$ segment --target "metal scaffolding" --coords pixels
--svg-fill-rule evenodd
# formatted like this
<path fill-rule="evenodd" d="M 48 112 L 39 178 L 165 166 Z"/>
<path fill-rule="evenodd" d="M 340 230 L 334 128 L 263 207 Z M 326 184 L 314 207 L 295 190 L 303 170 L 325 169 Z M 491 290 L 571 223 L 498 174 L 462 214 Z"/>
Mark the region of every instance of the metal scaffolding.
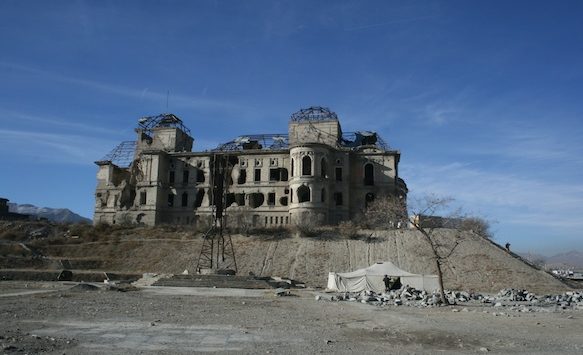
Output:
<path fill-rule="evenodd" d="M 225 154 L 213 154 L 211 162 L 209 179 L 211 204 L 212 208 L 212 226 L 203 237 L 203 244 L 197 261 L 196 270 L 199 273 L 208 272 L 215 273 L 237 274 L 237 267 L 233 243 L 230 234 L 224 235 L 224 228 L 225 218 L 224 213 L 225 201 L 229 185 L 229 179 L 233 166 L 230 156 Z"/>
<path fill-rule="evenodd" d="M 289 143 L 288 134 L 255 134 L 240 136 L 235 139 L 225 143 L 221 144 L 211 151 L 215 152 L 240 151 L 251 149 L 268 150 L 284 150 L 289 149 Z M 351 148 L 357 148 L 362 146 L 371 145 L 386 151 L 390 150 L 389 145 L 376 132 L 366 131 L 359 131 L 355 132 L 343 132 L 341 138 L 338 143 L 338 147 Z"/>
<path fill-rule="evenodd" d="M 254 135 L 248 135 L 240 136 L 233 140 L 223 144 L 221 144 L 212 151 L 233 151 L 251 149 L 274 150 L 278 150 L 287 149 L 289 146 L 287 134 L 256 134 Z"/>
<path fill-rule="evenodd" d="M 290 119 L 292 122 L 311 121 L 334 120 L 338 120 L 337 114 L 326 107 L 316 106 L 312 106 L 305 109 L 301 109 L 291 115 Z"/>
<path fill-rule="evenodd" d="M 136 145 L 136 141 L 125 141 L 122 142 L 108 154 L 98 161 L 101 162 L 109 162 L 117 166 L 122 168 L 126 168 L 130 166 L 134 160 L 135 156 Z"/>
<path fill-rule="evenodd" d="M 170 113 L 165 113 L 155 116 L 148 116 L 141 118 L 138 122 L 139 127 L 145 131 L 148 135 L 152 135 L 152 130 L 157 127 L 172 127 L 177 128 L 188 134 L 190 136 L 191 134 L 189 129 L 183 124 L 182 120 L 175 115 Z"/>

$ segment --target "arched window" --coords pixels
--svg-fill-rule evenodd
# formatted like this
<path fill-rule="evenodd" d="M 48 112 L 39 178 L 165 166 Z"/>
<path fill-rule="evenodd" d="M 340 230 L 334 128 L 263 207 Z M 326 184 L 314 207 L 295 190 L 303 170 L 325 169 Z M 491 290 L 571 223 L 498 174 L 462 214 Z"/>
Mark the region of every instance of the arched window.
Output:
<path fill-rule="evenodd" d="M 373 164 L 369 163 L 366 163 L 364 167 L 364 185 L 371 186 L 375 185 L 374 184 L 374 168 Z"/>
<path fill-rule="evenodd" d="M 298 201 L 299 203 L 306 202 L 310 202 L 310 197 L 311 193 L 310 188 L 304 185 L 302 185 L 297 189 Z"/>
<path fill-rule="evenodd" d="M 327 162 L 325 158 L 322 158 L 321 161 L 321 177 L 323 178 L 327 178 L 328 176 L 328 171 Z"/>
<path fill-rule="evenodd" d="M 321 202 L 326 202 L 326 190 L 324 187 L 321 191 Z"/>
<path fill-rule="evenodd" d="M 249 204 L 251 208 L 257 208 L 263 205 L 265 198 L 263 193 L 253 193 L 249 194 Z"/>
<path fill-rule="evenodd" d="M 304 156 L 302 159 L 302 175 L 312 175 L 312 159 L 308 156 Z"/>
<path fill-rule="evenodd" d="M 291 175 L 293 178 L 294 174 L 294 160 L 292 157 L 291 162 Z"/>

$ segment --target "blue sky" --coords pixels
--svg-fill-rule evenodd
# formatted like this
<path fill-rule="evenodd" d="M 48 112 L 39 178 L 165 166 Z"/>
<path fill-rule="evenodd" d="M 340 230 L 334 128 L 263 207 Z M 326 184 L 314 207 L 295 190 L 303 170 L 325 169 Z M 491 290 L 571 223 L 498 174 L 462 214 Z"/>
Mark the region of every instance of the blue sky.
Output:
<path fill-rule="evenodd" d="M 0 194 L 14 202 L 68 208 L 90 218 L 93 213 L 96 161 L 122 141 L 135 139 L 133 130 L 139 117 L 170 111 L 182 118 L 193 133 L 196 149 L 206 149 L 244 133 L 286 132 L 289 115 L 303 107 L 323 104 L 338 113 L 345 131 L 375 130 L 402 153 L 401 172 L 413 197 L 431 193 L 450 196 L 468 211 L 495 221 L 496 239 L 519 250 L 546 254 L 583 248 L 583 42 L 582 1 L 72 1 L 0 1 Z"/>

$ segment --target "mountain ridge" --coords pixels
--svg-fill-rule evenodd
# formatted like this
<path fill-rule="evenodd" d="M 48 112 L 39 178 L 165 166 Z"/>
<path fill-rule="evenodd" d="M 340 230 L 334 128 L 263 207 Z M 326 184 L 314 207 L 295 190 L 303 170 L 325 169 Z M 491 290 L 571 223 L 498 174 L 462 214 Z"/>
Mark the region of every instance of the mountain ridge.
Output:
<path fill-rule="evenodd" d="M 40 218 L 45 218 L 50 221 L 61 223 L 92 223 L 92 220 L 79 215 L 66 208 L 60 208 L 40 207 L 30 204 L 26 204 L 8 203 L 9 211 L 15 213 L 31 215 Z"/>

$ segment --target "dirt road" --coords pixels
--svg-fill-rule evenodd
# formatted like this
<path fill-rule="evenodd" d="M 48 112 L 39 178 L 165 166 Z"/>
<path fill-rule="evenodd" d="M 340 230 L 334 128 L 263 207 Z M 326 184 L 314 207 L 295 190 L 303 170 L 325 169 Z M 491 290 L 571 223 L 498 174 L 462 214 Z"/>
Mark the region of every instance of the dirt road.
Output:
<path fill-rule="evenodd" d="M 249 294 L 235 290 L 205 290 L 188 289 L 173 293 L 172 287 L 129 292 L 73 290 L 66 284 L 6 282 L 0 282 L 4 297 L 0 297 L 0 342 L 4 353 L 111 354 L 219 352 L 224 353 L 273 354 L 310 353 L 401 353 L 405 354 L 464 353 L 565 353 L 580 354 L 583 350 L 583 311 L 521 313 L 480 306 L 453 309 L 448 307 L 427 309 L 400 306 L 378 307 L 359 303 L 316 301 L 312 291 L 293 291 L 293 296 L 277 298 L 269 291 L 253 292 Z M 51 291 L 34 294 L 26 293 L 34 290 Z"/>

